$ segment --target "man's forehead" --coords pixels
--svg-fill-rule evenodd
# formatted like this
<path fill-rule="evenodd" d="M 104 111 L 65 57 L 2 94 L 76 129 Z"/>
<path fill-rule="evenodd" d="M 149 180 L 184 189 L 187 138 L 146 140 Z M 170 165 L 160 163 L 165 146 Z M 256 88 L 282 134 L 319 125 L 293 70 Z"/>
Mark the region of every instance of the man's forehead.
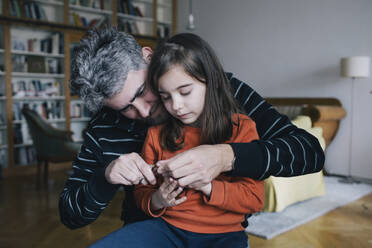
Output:
<path fill-rule="evenodd" d="M 136 92 L 138 88 L 140 88 L 143 84 L 146 78 L 146 74 L 147 70 L 143 69 L 141 70 L 135 71 L 133 70 L 129 71 L 124 83 L 123 90 L 127 91 L 128 92 Z"/>

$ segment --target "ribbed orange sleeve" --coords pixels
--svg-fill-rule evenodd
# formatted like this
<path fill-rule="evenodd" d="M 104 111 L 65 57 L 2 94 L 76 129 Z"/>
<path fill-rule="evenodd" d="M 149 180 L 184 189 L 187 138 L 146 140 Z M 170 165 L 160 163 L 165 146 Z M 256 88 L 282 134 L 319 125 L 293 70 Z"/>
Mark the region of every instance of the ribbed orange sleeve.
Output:
<path fill-rule="evenodd" d="M 212 181 L 212 192 L 209 200 L 204 194 L 203 199 L 206 204 L 217 207 L 221 209 L 237 213 L 242 214 L 252 213 L 260 211 L 263 205 L 264 197 L 264 188 L 263 181 L 256 181 L 251 179 L 239 178 L 235 178 L 230 182 L 222 177 L 220 177 Z"/>
<path fill-rule="evenodd" d="M 249 178 L 237 177 L 232 178 L 221 175 L 212 181 L 212 191 L 209 199 L 205 196 L 203 197 L 204 203 L 226 210 L 242 214 L 257 212 L 261 210 L 264 200 L 264 185 L 263 181 L 257 181 Z M 258 135 L 256 130 L 255 123 L 251 120 L 241 121 L 240 129 L 234 142 L 249 142 L 258 139 Z M 250 164 L 248 160 L 246 164 Z"/>

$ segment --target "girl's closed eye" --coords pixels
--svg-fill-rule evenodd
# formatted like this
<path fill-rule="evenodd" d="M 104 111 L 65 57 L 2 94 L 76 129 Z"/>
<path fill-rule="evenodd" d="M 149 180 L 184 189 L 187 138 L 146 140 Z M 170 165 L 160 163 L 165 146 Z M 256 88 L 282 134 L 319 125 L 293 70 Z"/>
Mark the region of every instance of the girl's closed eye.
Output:
<path fill-rule="evenodd" d="M 166 94 L 160 94 L 160 97 L 162 101 L 166 101 L 170 99 L 170 96 Z"/>
<path fill-rule="evenodd" d="M 191 90 L 187 90 L 189 91 L 182 91 L 179 93 L 183 96 L 189 95 L 191 92 Z"/>

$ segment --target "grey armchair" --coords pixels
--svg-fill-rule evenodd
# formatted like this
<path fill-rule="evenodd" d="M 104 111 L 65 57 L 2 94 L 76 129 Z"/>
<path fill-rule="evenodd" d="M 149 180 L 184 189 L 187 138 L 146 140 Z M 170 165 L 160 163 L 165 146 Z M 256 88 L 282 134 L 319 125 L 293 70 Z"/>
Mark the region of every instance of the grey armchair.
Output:
<path fill-rule="evenodd" d="M 47 184 L 48 180 L 48 170 L 49 162 L 55 163 L 73 161 L 76 157 L 80 148 L 80 144 L 74 143 L 71 137 L 73 132 L 65 130 L 61 130 L 53 127 L 36 112 L 32 110 L 27 107 L 22 108 L 22 112 L 26 120 L 33 143 L 36 150 L 37 164 L 37 186 L 40 182 L 40 175 L 41 165 L 44 161 L 44 183 Z"/>

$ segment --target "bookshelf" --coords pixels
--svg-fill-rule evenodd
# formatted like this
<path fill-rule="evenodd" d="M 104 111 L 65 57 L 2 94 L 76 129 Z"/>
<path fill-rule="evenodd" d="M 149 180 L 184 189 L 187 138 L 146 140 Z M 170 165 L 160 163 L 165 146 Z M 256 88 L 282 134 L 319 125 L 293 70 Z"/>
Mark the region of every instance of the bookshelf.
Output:
<path fill-rule="evenodd" d="M 0 50 L 4 51 L 0 54 L 0 170 L 8 164 L 8 148 L 7 139 L 8 141 L 7 135 L 8 137 L 6 118 L 7 114 L 6 101 L 7 100 L 6 95 L 5 72 L 5 59 L 4 46 L 4 42 L 0 42 Z M 4 36 L 4 29 L 0 27 L 0 35 Z"/>
<path fill-rule="evenodd" d="M 36 153 L 25 121 L 21 112 L 22 108 L 26 106 L 36 111 L 53 126 L 64 129 L 66 128 L 64 80 L 65 76 L 64 71 L 64 37 L 62 32 L 58 32 L 33 28 L 31 29 L 18 26 L 10 28 L 11 78 L 13 135 L 14 151 L 14 158 L 12 158 L 15 167 L 23 166 L 36 163 Z"/>
<path fill-rule="evenodd" d="M 2 0 L 0 4 L 0 166 L 3 176 L 19 175 L 21 170 L 35 171 L 35 152 L 28 132 L 27 125 L 20 112 L 22 106 L 27 105 L 42 114 L 49 123 L 56 127 L 74 131 L 73 140 L 82 142 L 82 132 L 90 119 L 90 115 L 79 97 L 70 95 L 68 84 L 70 72 L 70 58 L 71 48 L 78 42 L 88 29 L 93 27 L 98 28 L 106 24 L 117 26 L 121 30 L 132 33 L 141 45 L 154 48 L 159 39 L 167 37 L 176 32 L 177 10 L 176 0 L 35 0 L 31 1 L 21 0 Z"/>

